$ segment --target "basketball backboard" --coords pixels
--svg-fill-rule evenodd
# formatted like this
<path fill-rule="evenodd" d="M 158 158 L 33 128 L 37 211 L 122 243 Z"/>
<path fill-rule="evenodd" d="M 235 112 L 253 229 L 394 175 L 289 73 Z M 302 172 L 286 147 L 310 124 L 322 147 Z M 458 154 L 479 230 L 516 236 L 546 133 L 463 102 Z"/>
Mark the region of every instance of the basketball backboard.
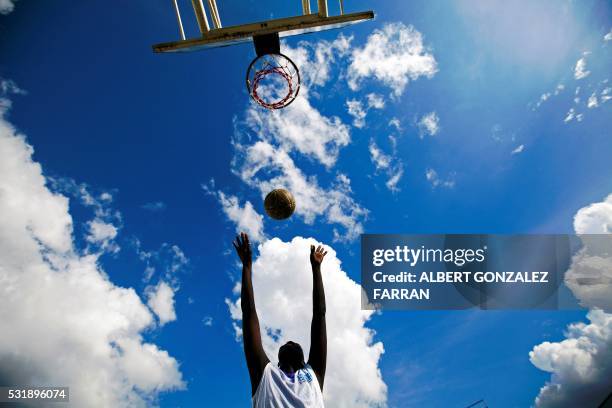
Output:
<path fill-rule="evenodd" d="M 302 6 L 303 14 L 301 15 L 226 27 L 222 27 L 216 0 L 208 0 L 212 26 L 209 25 L 207 13 L 201 0 L 192 0 L 193 7 L 199 27 L 201 36 L 194 38 L 186 39 L 177 0 L 172 0 L 174 5 L 178 23 L 180 39 L 175 41 L 160 43 L 153 46 L 153 50 L 160 53 L 169 52 L 194 51 L 206 48 L 229 46 L 238 43 L 250 41 L 255 36 L 278 33 L 282 37 L 339 28 L 352 24 L 362 22 L 374 18 L 374 11 L 368 11 L 345 14 L 343 1 L 340 1 L 340 15 L 328 15 L 327 0 L 318 0 L 318 13 L 312 13 L 310 7 L 310 0 L 302 0 Z"/>

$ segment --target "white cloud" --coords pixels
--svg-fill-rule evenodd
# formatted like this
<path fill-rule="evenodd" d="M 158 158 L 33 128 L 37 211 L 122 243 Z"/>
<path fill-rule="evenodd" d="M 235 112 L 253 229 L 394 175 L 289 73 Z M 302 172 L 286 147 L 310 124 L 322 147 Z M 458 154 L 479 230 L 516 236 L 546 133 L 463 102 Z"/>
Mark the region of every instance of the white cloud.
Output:
<path fill-rule="evenodd" d="M 268 141 L 275 141 L 287 151 L 296 150 L 302 154 L 315 159 L 328 168 L 332 167 L 336 162 L 340 149 L 348 145 L 350 141 L 349 127 L 340 120 L 337 116 L 327 117 L 323 115 L 311 105 L 306 92 L 304 94 L 287 107 L 281 110 L 272 111 L 264 110 L 251 104 L 246 113 L 246 123 L 249 132 L 258 135 L 255 137 Z"/>
<path fill-rule="evenodd" d="M 440 178 L 437 172 L 433 168 L 428 168 L 425 173 L 427 181 L 429 181 L 434 188 L 438 187 L 453 188 L 455 185 L 455 181 L 451 179 L 444 180 Z"/>
<path fill-rule="evenodd" d="M 574 218 L 574 228 L 577 234 L 612 234 L 612 194 L 601 202 L 594 203 L 580 209 L 576 214 Z"/>
<path fill-rule="evenodd" d="M 347 37 L 341 34 L 332 42 L 323 40 L 313 43 L 305 41 L 301 41 L 295 49 L 285 43 L 283 45 L 283 53 L 293 60 L 300 70 L 302 84 L 308 88 L 323 86 L 328 82 L 331 76 L 331 68 L 337 57 L 345 57 L 349 51 L 353 37 Z"/>
<path fill-rule="evenodd" d="M 537 104 L 536 103 L 536 108 L 537 108 L 543 104 L 545 102 L 551 97 L 551 93 L 549 92 L 547 92 L 541 95 L 539 100 Z"/>
<path fill-rule="evenodd" d="M 155 345 L 144 341 L 142 334 L 153 326 L 153 317 L 134 290 L 114 285 L 98 263 L 100 253 L 80 254 L 73 244 L 73 221 L 68 209 L 68 197 L 50 191 L 40 165 L 32 160 L 33 149 L 5 119 L 0 120 L 0 249 L 0 375 L 5 382 L 24 385 L 68 384 L 71 388 L 70 398 L 72 406 L 103 407 L 146 406 L 162 391 L 184 387 L 177 361 Z"/>
<path fill-rule="evenodd" d="M 595 309 L 586 314 L 591 323 L 586 324 L 581 322 L 569 325 L 566 335 L 566 339 L 559 342 L 544 342 L 536 347 L 529 353 L 530 361 L 541 370 L 553 373 L 551 381 L 546 383 L 541 389 L 536 399 L 536 406 L 543 408 L 555 408 L 596 406 L 606 398 L 612 388 L 612 314 L 607 314 L 600 310 Z"/>
<path fill-rule="evenodd" d="M 354 99 L 347 100 L 346 104 L 348 111 L 349 115 L 353 116 L 353 126 L 359 128 L 363 128 L 366 124 L 365 120 L 367 113 L 370 109 L 383 109 L 385 105 L 384 99 L 380 94 L 370 93 L 366 95 L 367 104 L 364 108 L 364 104 L 360 100 Z"/>
<path fill-rule="evenodd" d="M 564 119 L 564 122 L 567 123 L 573 120 L 576 120 L 577 122 L 581 122 L 585 116 L 581 113 L 577 113 L 575 108 L 570 108 Z"/>
<path fill-rule="evenodd" d="M 598 107 L 599 105 L 596 93 L 594 91 L 588 99 L 587 103 L 587 107 L 590 109 Z"/>
<path fill-rule="evenodd" d="M 27 92 L 20 88 L 14 81 L 7 79 L 0 78 L 0 93 L 3 97 L 11 94 L 22 95 L 28 94 Z M 0 4 L 0 9 L 2 7 Z"/>
<path fill-rule="evenodd" d="M 403 166 L 399 166 L 395 168 L 394 168 L 392 172 L 389 173 L 389 178 L 385 184 L 388 189 L 393 192 L 395 192 L 399 191 L 399 189 L 397 185 L 401 179 L 403 175 Z"/>
<path fill-rule="evenodd" d="M 582 79 L 586 77 L 591 73 L 588 69 L 587 71 L 586 59 L 585 57 L 581 57 L 576 63 L 574 70 L 574 78 L 577 80 Z"/>
<path fill-rule="evenodd" d="M 545 408 L 589 406 L 600 404 L 612 389 L 612 313 L 612 302 L 610 296 L 612 292 L 612 264 L 610 253 L 612 226 L 612 194 L 601 202 L 589 205 L 579 210 L 574 217 L 574 229 L 577 234 L 588 234 L 580 236 L 584 247 L 573 257 L 571 266 L 565 275 L 565 283 L 583 306 L 592 308 L 587 315 L 588 323 L 574 323 L 569 325 L 564 340 L 557 342 L 545 342 L 535 347 L 529 354 L 531 362 L 540 369 L 552 373 L 551 379 L 541 388 L 535 406 Z"/>
<path fill-rule="evenodd" d="M 171 283 L 173 287 L 179 287 L 179 280 L 178 276 L 180 272 L 187 268 L 190 262 L 184 252 L 175 244 L 164 243 L 156 250 L 146 250 L 142 248 L 142 243 L 136 237 L 132 242 L 137 255 L 145 264 L 145 272 L 142 280 L 146 283 L 150 282 L 157 272 L 159 278 Z"/>
<path fill-rule="evenodd" d="M 87 223 L 88 229 L 88 234 L 85 239 L 90 243 L 99 245 L 103 248 L 110 248 L 112 245 L 112 252 L 117 252 L 120 248 L 112 242 L 117 237 L 118 229 L 114 225 L 105 222 L 99 219 L 95 219 Z"/>
<path fill-rule="evenodd" d="M 161 326 L 171 321 L 176 320 L 176 315 L 174 307 L 174 298 L 175 290 L 164 281 L 160 281 L 155 287 L 151 286 L 147 288 L 146 293 L 148 299 L 147 304 L 158 317 Z"/>
<path fill-rule="evenodd" d="M 341 263 L 332 248 L 328 248 L 329 252 L 322 266 L 322 274 L 326 292 L 328 351 L 324 396 L 326 405 L 332 407 L 365 407 L 386 405 L 386 387 L 378 365 L 384 349 L 382 342 L 374 342 L 374 332 L 364 326 L 374 313 L 360 309 L 361 293 L 360 286 L 348 277 L 341 267 Z M 310 344 L 310 325 L 312 314 L 312 275 L 308 258 L 310 244 L 319 244 L 312 238 L 296 237 L 290 242 L 284 242 L 275 237 L 259 246 L 259 258 L 253 263 L 253 284 L 265 351 L 271 360 L 276 361 L 279 346 L 288 340 L 296 341 L 301 345 L 307 357 Z M 232 317 L 235 321 L 241 320 L 240 299 L 228 301 Z M 286 283 L 289 275 L 291 284 Z M 277 339 L 272 333 L 279 334 Z"/>
<path fill-rule="evenodd" d="M 394 117 L 389 122 L 389 126 L 394 127 L 396 130 L 401 132 L 402 130 L 401 122 L 400 121 L 398 118 Z"/>
<path fill-rule="evenodd" d="M 604 41 L 611 41 L 612 39 L 612 28 L 604 37 Z"/>
<path fill-rule="evenodd" d="M 368 38 L 367 42 L 363 47 L 354 49 L 352 53 L 352 59 L 347 71 L 349 87 L 354 90 L 358 89 L 363 79 L 372 77 L 392 89 L 394 97 L 401 96 L 406 87 L 411 80 L 415 80 L 422 76 L 430 78 L 437 72 L 437 65 L 435 59 L 423 44 L 422 35 L 411 26 L 406 26 L 401 23 L 386 24 L 382 29 L 375 30 Z"/>
<path fill-rule="evenodd" d="M 210 316 L 205 316 L 202 320 L 203 325 L 207 327 L 209 327 L 213 325 L 213 318 Z"/>
<path fill-rule="evenodd" d="M 250 201 L 247 201 L 242 207 L 237 196 L 229 196 L 220 191 L 215 194 L 222 207 L 223 211 L 230 221 L 235 223 L 237 232 L 246 232 L 253 242 L 261 241 L 265 239 L 264 230 L 263 216 L 256 211 Z"/>
<path fill-rule="evenodd" d="M 0 0 L 0 14 L 5 15 L 9 14 L 10 13 L 14 10 L 16 0 Z"/>
<path fill-rule="evenodd" d="M 363 128 L 365 125 L 365 120 L 367 113 L 363 106 L 362 102 L 356 99 L 346 100 L 346 103 L 348 112 L 353 118 L 353 125 L 357 128 Z"/>
<path fill-rule="evenodd" d="M 366 97 L 368 102 L 368 106 L 369 108 L 378 109 L 383 109 L 385 105 L 385 102 L 383 96 L 375 93 L 370 93 L 366 95 Z"/>
<path fill-rule="evenodd" d="M 425 135 L 434 136 L 439 132 L 440 128 L 439 122 L 439 118 L 435 112 L 431 112 L 423 116 L 422 116 L 418 123 L 419 134 L 422 139 Z"/>
<path fill-rule="evenodd" d="M 246 184 L 258 189 L 261 193 L 263 198 L 272 189 L 282 187 L 288 189 L 294 196 L 296 200 L 296 207 L 295 214 L 302 216 L 306 224 L 312 224 L 316 217 L 324 217 L 328 223 L 341 225 L 345 230 L 344 234 L 335 230 L 336 240 L 352 240 L 358 237 L 363 231 L 362 221 L 368 212 L 354 201 L 351 195 L 350 181 L 347 176 L 341 174 L 336 177 L 336 181 L 327 189 L 320 187 L 315 176 L 306 176 L 295 164 L 286 151 L 281 148 L 276 148 L 266 141 L 258 141 L 253 145 L 245 147 L 235 143 L 240 160 L 235 160 L 235 171 Z"/>
<path fill-rule="evenodd" d="M 548 92 L 543 93 L 535 105 L 532 110 L 534 111 L 538 109 L 543 104 L 547 101 L 553 96 L 557 96 L 562 92 L 564 91 L 565 87 L 564 83 L 560 83 L 555 87 L 554 91 Z"/>
<path fill-rule="evenodd" d="M 612 99 L 612 87 L 607 87 L 602 90 L 600 95 L 601 95 L 600 99 L 602 103 L 604 103 L 611 99 Z"/>
<path fill-rule="evenodd" d="M 515 155 L 519 154 L 523 152 L 525 147 L 524 144 L 522 144 L 518 146 L 513 150 L 512 149 L 511 155 Z"/>
<path fill-rule="evenodd" d="M 369 145 L 370 158 L 373 164 L 374 164 L 377 171 L 384 171 L 388 178 L 387 182 L 385 184 L 388 189 L 393 192 L 397 192 L 400 190 L 397 186 L 403 175 L 403 165 L 395 155 L 395 138 L 390 137 L 390 139 L 394 149 L 393 155 L 389 155 L 383 152 L 372 138 Z"/>
<path fill-rule="evenodd" d="M 370 156 L 372 161 L 375 165 L 377 169 L 387 169 L 390 167 L 392 159 L 391 156 L 387 155 L 381 151 L 373 139 L 370 142 L 369 148 Z"/>
<path fill-rule="evenodd" d="M 609 251 L 612 246 L 612 233 L 612 194 L 601 202 L 595 203 L 580 209 L 574 217 L 574 228 L 577 234 L 598 234 L 596 235 L 583 235 L 580 238 L 584 247 L 573 257 L 571 266 L 565 275 L 565 283 L 584 307 L 603 309 L 605 312 L 612 313 L 612 258 Z"/>

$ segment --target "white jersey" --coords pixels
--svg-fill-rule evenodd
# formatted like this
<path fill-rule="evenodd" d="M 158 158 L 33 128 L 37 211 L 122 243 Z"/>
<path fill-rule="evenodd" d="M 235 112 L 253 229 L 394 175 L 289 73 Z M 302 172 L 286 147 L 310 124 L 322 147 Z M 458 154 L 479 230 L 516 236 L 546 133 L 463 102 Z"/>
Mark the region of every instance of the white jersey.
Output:
<path fill-rule="evenodd" d="M 315 374 L 312 368 L 307 364 L 305 368 L 298 370 L 292 378 L 286 374 L 279 368 L 269 362 L 264 369 L 261 380 L 253 397 L 253 408 L 324 408 L 322 392 Z"/>

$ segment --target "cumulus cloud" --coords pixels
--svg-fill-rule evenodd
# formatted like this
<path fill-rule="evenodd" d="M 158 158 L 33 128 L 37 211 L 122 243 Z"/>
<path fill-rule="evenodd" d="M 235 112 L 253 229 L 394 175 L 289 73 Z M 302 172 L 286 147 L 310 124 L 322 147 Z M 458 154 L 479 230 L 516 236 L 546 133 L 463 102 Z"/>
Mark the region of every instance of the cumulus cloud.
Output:
<path fill-rule="evenodd" d="M 422 139 L 425 135 L 434 136 L 439 132 L 440 128 L 439 122 L 439 118 L 436 112 L 431 112 L 423 116 L 422 116 L 418 123 L 419 134 Z"/>
<path fill-rule="evenodd" d="M 612 246 L 612 231 L 612 194 L 601 202 L 595 203 L 580 209 L 574 217 L 574 228 L 577 234 L 584 234 L 580 238 L 584 247 L 573 257 L 571 266 L 565 275 L 565 283 L 584 307 L 603 309 L 606 313 L 612 313 L 612 258 L 609 251 Z"/>
<path fill-rule="evenodd" d="M 334 250 L 328 247 L 329 252 L 321 266 L 326 295 L 327 315 L 328 355 L 324 394 L 326 405 L 333 407 L 365 407 L 385 405 L 387 389 L 378 366 L 384 348 L 382 343 L 374 341 L 374 332 L 365 325 L 374 312 L 360 310 L 361 288 L 343 270 Z M 269 358 L 275 363 L 279 346 L 289 340 L 299 342 L 307 355 L 310 345 L 310 324 L 312 316 L 312 275 L 308 258 L 310 244 L 319 244 L 312 238 L 295 237 L 291 242 L 284 242 L 276 238 L 259 245 L 259 258 L 253 263 L 253 279 L 254 291 L 264 347 Z M 236 323 L 241 320 L 240 299 L 228 300 L 232 317 Z"/>
<path fill-rule="evenodd" d="M 566 339 L 559 342 L 545 342 L 535 347 L 529 354 L 531 362 L 540 369 L 552 373 L 551 381 L 541 388 L 540 392 L 536 399 L 536 406 L 546 408 L 579 407 L 596 406 L 606 398 L 612 388 L 612 315 L 596 309 L 587 313 L 588 324 L 580 322 L 569 325 L 566 335 Z"/>
<path fill-rule="evenodd" d="M 312 224 L 316 217 L 323 217 L 329 224 L 337 224 L 343 227 L 345 231 L 333 230 L 336 240 L 352 240 L 358 237 L 363 231 L 362 221 L 368 213 L 351 196 L 350 180 L 344 175 L 340 174 L 336 177 L 336 181 L 327 189 L 320 186 L 315 176 L 306 176 L 295 164 L 287 152 L 264 141 L 259 141 L 250 146 L 241 146 L 236 144 L 240 158 L 240 164 L 234 170 L 246 184 L 258 189 L 263 197 L 270 191 L 280 187 L 287 188 L 294 196 L 296 200 L 296 207 L 295 214 L 302 216 L 306 224 Z"/>
<path fill-rule="evenodd" d="M 443 180 L 433 168 L 427 169 L 425 174 L 427 179 L 434 188 L 438 187 L 453 188 L 455 185 L 455 181 L 451 179 Z"/>
<path fill-rule="evenodd" d="M 587 315 L 588 323 L 579 322 L 569 325 L 564 340 L 557 342 L 545 342 L 535 347 L 529 354 L 531 362 L 540 369 L 552 373 L 551 379 L 541 388 L 536 400 L 536 406 L 546 408 L 598 405 L 612 391 L 612 313 L 612 301 L 610 295 L 612 291 L 612 263 L 610 259 L 612 224 L 612 194 L 602 201 L 589 205 L 579 210 L 574 217 L 574 228 L 577 234 L 588 234 L 579 236 L 584 246 L 574 256 L 570 267 L 565 276 L 565 283 L 583 306 L 591 308 Z"/>
<path fill-rule="evenodd" d="M 611 194 L 601 202 L 594 203 L 580 209 L 576 214 L 574 218 L 574 228 L 577 234 L 612 234 L 612 194 Z"/>
<path fill-rule="evenodd" d="M 352 58 L 347 72 L 350 89 L 357 90 L 363 79 L 372 77 L 391 88 L 394 96 L 401 96 L 409 82 L 417 79 L 422 76 L 430 79 L 437 71 L 437 64 L 434 57 L 423 44 L 422 34 L 410 26 L 406 26 L 401 23 L 386 24 L 381 30 L 377 29 L 369 36 L 366 44 L 362 47 L 355 48 L 352 53 Z"/>
<path fill-rule="evenodd" d="M 612 40 L 612 28 L 604 37 L 604 41 L 607 42 Z"/>
<path fill-rule="evenodd" d="M 587 68 L 586 58 L 582 56 L 576 63 L 574 70 L 574 78 L 577 80 L 582 79 L 586 77 L 590 74 L 590 72 Z"/>
<path fill-rule="evenodd" d="M 252 105 L 247 109 L 246 118 L 247 132 L 264 140 L 277 142 L 286 151 L 295 150 L 304 155 L 312 158 L 329 168 L 333 166 L 337 159 L 340 149 L 348 145 L 350 141 L 350 134 L 349 127 L 336 116 L 326 117 L 313 107 L 307 97 L 304 95 L 282 110 L 270 111 L 264 110 Z"/>
<path fill-rule="evenodd" d="M 70 400 L 73 406 L 101 407 L 148 406 L 159 392 L 185 387 L 177 361 L 165 351 L 143 339 L 143 332 L 153 327 L 153 316 L 134 290 L 114 285 L 98 263 L 100 253 L 81 254 L 74 245 L 73 221 L 68 209 L 68 197 L 52 192 L 39 164 L 32 159 L 33 149 L 6 119 L 0 118 L 0 241 L 0 367 L 0 376 L 5 384 L 37 385 L 64 384 L 71 386 Z"/>
<path fill-rule="evenodd" d="M 176 315 L 174 307 L 174 297 L 175 291 L 168 283 L 161 281 L 154 287 L 151 286 L 146 289 L 147 300 L 147 304 L 158 317 L 161 326 L 168 322 L 176 320 Z"/>
<path fill-rule="evenodd" d="M 210 183 L 213 184 L 209 187 L 204 184 L 203 188 L 207 193 L 216 197 L 221 205 L 223 211 L 227 218 L 236 225 L 236 232 L 246 232 L 253 242 L 257 242 L 265 239 L 264 229 L 263 216 L 256 211 L 249 200 L 241 207 L 238 197 L 231 195 L 226 195 L 223 191 L 214 191 L 214 183 Z"/>

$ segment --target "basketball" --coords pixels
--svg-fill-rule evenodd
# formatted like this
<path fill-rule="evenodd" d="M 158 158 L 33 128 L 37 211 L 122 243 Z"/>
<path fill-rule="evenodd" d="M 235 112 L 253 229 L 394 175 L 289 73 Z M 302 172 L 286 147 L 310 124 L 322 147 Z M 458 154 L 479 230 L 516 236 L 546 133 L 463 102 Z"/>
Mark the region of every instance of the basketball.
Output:
<path fill-rule="evenodd" d="M 294 212 L 296 205 L 295 199 L 291 193 L 284 189 L 275 189 L 269 193 L 268 193 L 264 201 L 265 212 L 272 218 L 278 220 L 283 220 L 289 218 Z"/>

